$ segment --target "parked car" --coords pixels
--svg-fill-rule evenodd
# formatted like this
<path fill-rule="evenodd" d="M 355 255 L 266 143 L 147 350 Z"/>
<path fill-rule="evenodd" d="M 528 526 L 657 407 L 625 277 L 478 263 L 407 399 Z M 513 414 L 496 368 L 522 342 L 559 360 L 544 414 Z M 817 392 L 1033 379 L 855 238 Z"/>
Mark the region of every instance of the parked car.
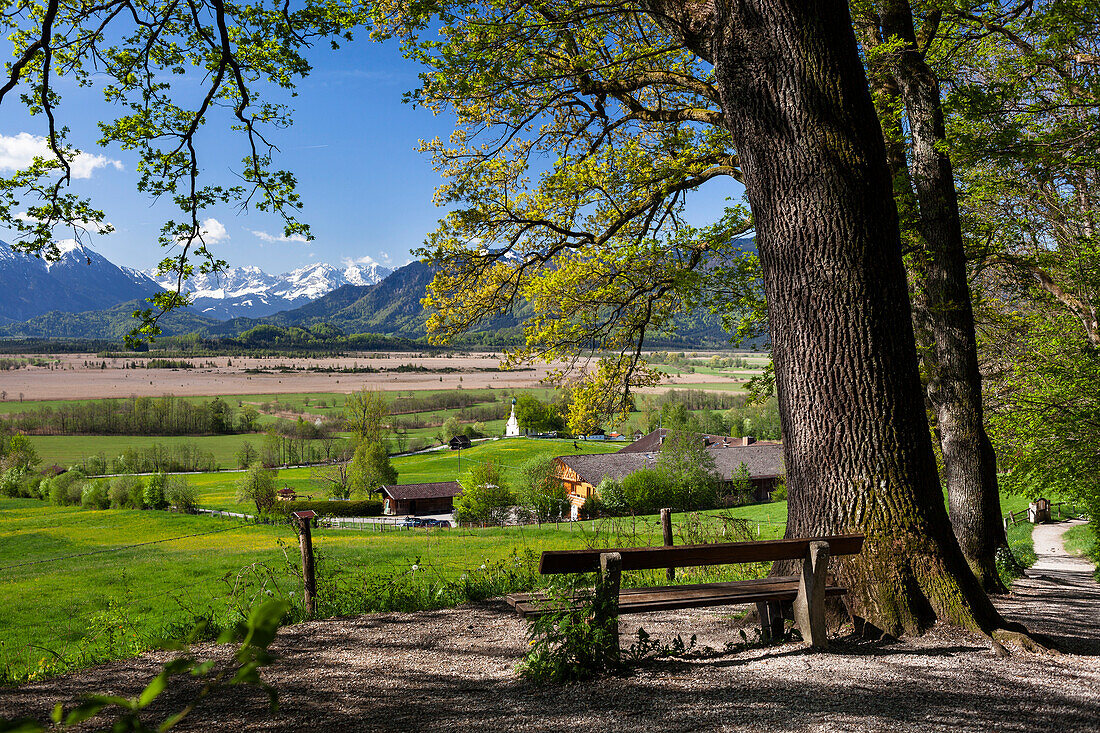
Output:
<path fill-rule="evenodd" d="M 416 517 L 407 517 L 398 524 L 398 526 L 406 528 L 413 528 L 423 526 L 423 522 L 426 520 Z"/>
<path fill-rule="evenodd" d="M 451 523 L 447 520 L 441 520 L 433 518 L 424 518 L 420 526 L 429 527 L 440 527 L 447 528 L 451 527 Z"/>

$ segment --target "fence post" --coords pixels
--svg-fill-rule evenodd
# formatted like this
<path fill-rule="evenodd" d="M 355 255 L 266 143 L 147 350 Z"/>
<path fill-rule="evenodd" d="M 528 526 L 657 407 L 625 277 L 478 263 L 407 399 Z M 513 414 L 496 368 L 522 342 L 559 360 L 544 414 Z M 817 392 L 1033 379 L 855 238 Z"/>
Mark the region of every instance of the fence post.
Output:
<path fill-rule="evenodd" d="M 302 560 L 304 602 L 307 615 L 311 617 L 316 613 L 315 595 L 316 591 L 313 546 L 311 540 L 310 521 L 317 514 L 311 510 L 299 512 L 294 512 L 294 516 L 298 519 L 300 544 Z"/>
<path fill-rule="evenodd" d="M 660 520 L 662 529 L 664 546 L 668 547 L 673 546 L 673 537 L 671 521 L 671 508 L 662 508 L 660 511 Z M 668 581 L 673 581 L 675 577 L 675 569 L 669 566 L 666 570 L 666 577 Z"/>

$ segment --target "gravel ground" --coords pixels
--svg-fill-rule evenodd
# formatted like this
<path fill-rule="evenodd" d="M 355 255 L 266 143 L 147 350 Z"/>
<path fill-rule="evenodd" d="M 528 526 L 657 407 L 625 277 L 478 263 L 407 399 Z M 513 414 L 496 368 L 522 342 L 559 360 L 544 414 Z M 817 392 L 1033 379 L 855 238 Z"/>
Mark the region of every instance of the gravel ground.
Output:
<path fill-rule="evenodd" d="M 500 602 L 413 614 L 383 614 L 302 624 L 282 630 L 272 648 L 278 659 L 264 674 L 280 690 L 281 708 L 273 714 L 259 692 L 238 689 L 212 696 L 177 729 L 193 731 L 407 731 L 606 731 L 1097 731 L 1100 727 L 1100 587 L 1091 580 L 1091 565 L 1065 556 L 1060 537 L 1068 523 L 1037 528 L 1035 545 L 1041 560 L 1001 605 L 1006 614 L 1049 636 L 1074 653 L 1040 655 L 1018 652 L 999 659 L 985 640 L 938 627 L 920 638 L 891 643 L 835 639 L 828 653 L 811 653 L 801 644 L 729 650 L 726 643 L 740 640 L 736 616 L 710 609 L 627 617 L 622 624 L 624 634 L 641 626 L 660 639 L 696 633 L 702 650 L 685 659 L 651 662 L 627 676 L 556 688 L 537 688 L 520 679 L 514 671 L 526 645 L 524 625 Z M 0 716 L 43 715 L 58 701 L 69 701 L 88 689 L 133 696 L 168 656 L 153 654 L 33 685 L 0 690 Z M 156 708 L 167 715 L 197 690 L 191 681 L 163 695 Z"/>

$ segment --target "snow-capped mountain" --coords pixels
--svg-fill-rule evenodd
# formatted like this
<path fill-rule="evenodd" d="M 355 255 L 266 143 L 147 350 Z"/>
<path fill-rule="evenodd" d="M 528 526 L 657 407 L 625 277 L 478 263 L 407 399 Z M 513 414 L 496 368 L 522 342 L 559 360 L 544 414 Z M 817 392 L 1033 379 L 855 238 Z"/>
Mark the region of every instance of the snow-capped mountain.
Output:
<path fill-rule="evenodd" d="M 217 274 L 197 275 L 187 281 L 184 288 L 194 299 L 193 307 L 205 315 L 220 319 L 228 319 L 242 316 L 255 318 L 295 308 L 320 297 L 344 285 L 364 286 L 377 283 L 393 271 L 375 263 L 363 264 L 351 263 L 341 267 L 320 263 L 272 276 L 255 266 L 232 268 Z M 164 288 L 175 288 L 175 282 L 163 277 L 157 279 Z"/>
<path fill-rule="evenodd" d="M 52 311 L 79 312 L 106 308 L 131 300 L 148 297 L 160 289 L 154 280 L 138 270 L 118 266 L 88 246 L 69 240 L 58 244 L 61 256 L 55 263 L 20 252 L 13 251 L 7 243 L 0 241 L 0 322 L 22 321 Z"/>

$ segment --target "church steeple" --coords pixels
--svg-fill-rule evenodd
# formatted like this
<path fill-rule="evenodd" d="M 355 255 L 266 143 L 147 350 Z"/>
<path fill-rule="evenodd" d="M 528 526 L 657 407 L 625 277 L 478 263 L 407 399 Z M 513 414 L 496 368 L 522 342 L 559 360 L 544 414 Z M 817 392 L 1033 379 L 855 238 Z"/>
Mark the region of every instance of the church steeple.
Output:
<path fill-rule="evenodd" d="M 516 398 L 513 396 L 512 401 L 511 413 L 506 426 L 505 437 L 516 437 L 520 436 L 520 431 L 515 413 Z"/>

